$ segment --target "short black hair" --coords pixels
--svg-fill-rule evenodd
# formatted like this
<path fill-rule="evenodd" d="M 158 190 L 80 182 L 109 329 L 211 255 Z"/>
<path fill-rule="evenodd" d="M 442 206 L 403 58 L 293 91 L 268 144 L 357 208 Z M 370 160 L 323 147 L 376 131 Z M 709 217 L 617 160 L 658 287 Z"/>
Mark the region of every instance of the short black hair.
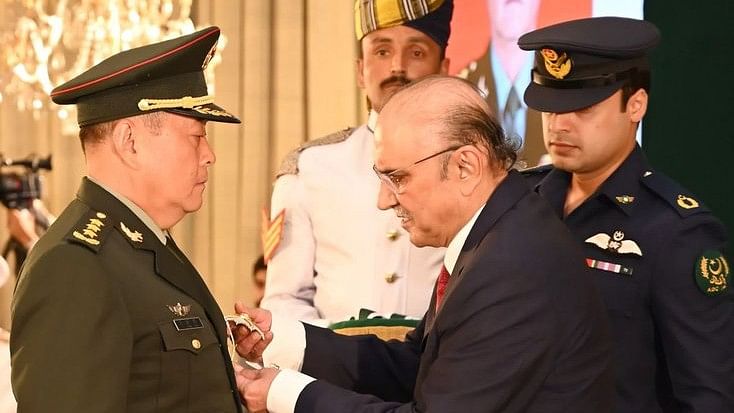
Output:
<path fill-rule="evenodd" d="M 267 268 L 267 264 L 265 263 L 264 256 L 262 253 L 255 261 L 252 266 L 252 272 L 253 276 L 260 270 L 268 269 Z"/>
<path fill-rule="evenodd" d="M 648 94 L 650 93 L 651 79 L 650 70 L 640 70 L 633 74 L 630 80 L 621 88 L 622 94 L 622 105 L 621 110 L 625 113 L 627 104 L 632 95 L 640 89 L 645 90 Z"/>

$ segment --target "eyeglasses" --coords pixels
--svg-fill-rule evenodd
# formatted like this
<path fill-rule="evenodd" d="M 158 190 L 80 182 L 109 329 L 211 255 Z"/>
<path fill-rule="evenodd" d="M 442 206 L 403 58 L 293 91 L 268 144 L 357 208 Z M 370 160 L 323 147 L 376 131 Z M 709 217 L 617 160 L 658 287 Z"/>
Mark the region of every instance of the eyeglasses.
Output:
<path fill-rule="evenodd" d="M 377 169 L 375 165 L 373 165 L 373 170 L 381 181 L 394 193 L 398 195 L 404 193 L 406 185 L 407 170 L 423 162 L 445 153 L 456 150 L 465 145 L 456 145 L 443 150 L 421 159 L 406 167 L 387 172 L 382 172 Z"/>

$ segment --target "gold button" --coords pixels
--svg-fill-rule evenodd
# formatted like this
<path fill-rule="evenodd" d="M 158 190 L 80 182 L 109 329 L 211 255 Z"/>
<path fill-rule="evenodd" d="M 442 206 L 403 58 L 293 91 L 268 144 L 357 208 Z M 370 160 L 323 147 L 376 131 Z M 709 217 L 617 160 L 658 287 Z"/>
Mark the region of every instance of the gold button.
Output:
<path fill-rule="evenodd" d="M 193 339 L 191 342 L 192 347 L 197 350 L 201 348 L 201 342 L 197 339 Z"/>
<path fill-rule="evenodd" d="M 391 241 L 395 241 L 399 236 L 400 235 L 398 231 L 396 230 L 391 230 L 386 233 L 386 237 Z"/>
<path fill-rule="evenodd" d="M 393 273 L 387 273 L 385 276 L 385 281 L 390 284 L 394 283 L 397 280 L 398 276 L 396 273 L 392 272 Z"/>

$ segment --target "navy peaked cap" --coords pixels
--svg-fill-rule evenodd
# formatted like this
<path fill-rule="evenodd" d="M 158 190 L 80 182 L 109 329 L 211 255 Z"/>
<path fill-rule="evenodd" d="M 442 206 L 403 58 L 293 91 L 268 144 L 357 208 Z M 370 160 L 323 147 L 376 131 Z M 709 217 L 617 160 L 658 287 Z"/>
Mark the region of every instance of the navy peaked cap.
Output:
<path fill-rule="evenodd" d="M 524 99 L 529 107 L 544 112 L 560 113 L 578 110 L 600 102 L 609 97 L 641 73 L 649 73 L 648 53 L 660 42 L 660 33 L 656 26 L 647 21 L 620 17 L 593 17 L 563 22 L 527 33 L 520 37 L 518 44 L 521 49 L 536 51 L 531 83 L 525 91 Z"/>

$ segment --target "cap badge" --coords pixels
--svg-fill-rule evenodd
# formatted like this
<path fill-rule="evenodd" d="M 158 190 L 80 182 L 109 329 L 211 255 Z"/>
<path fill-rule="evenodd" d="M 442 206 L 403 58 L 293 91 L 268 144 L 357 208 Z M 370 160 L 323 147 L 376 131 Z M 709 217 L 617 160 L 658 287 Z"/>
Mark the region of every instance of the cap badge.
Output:
<path fill-rule="evenodd" d="M 106 218 L 105 213 L 97 212 L 95 217 L 90 218 L 88 222 L 83 229 L 73 232 L 73 236 L 78 239 L 86 242 L 91 245 L 99 245 L 100 241 L 96 238 L 98 237 L 102 227 L 105 225 L 101 220 Z"/>
<path fill-rule="evenodd" d="M 176 315 L 180 317 L 185 317 L 189 313 L 191 306 L 189 305 L 183 305 L 179 302 L 174 305 L 169 305 L 167 306 L 170 311 Z"/>
<path fill-rule="evenodd" d="M 728 263 L 724 256 L 718 251 L 705 251 L 697 261 L 696 266 L 696 281 L 700 290 L 706 294 L 712 296 L 718 295 L 726 290 L 728 286 L 730 271 Z"/>
<path fill-rule="evenodd" d="M 635 254 L 641 256 L 643 255 L 641 250 L 638 244 L 631 240 L 624 240 L 624 232 L 617 230 L 610 236 L 604 233 L 600 233 L 586 239 L 585 242 L 593 244 L 605 250 L 616 253 L 623 254 Z"/>
<path fill-rule="evenodd" d="M 125 234 L 131 241 L 136 242 L 143 242 L 143 238 L 142 234 L 138 231 L 133 231 L 128 228 L 123 222 L 120 222 L 120 227 Z"/>
<path fill-rule="evenodd" d="M 206 69 L 206 68 L 214 56 L 216 51 L 217 43 L 219 42 L 215 42 L 210 49 L 205 58 L 202 64 L 202 70 Z"/>
<path fill-rule="evenodd" d="M 682 208 L 687 209 L 691 209 L 699 207 L 699 203 L 694 199 L 683 195 L 678 195 L 677 200 L 677 204 Z"/>
<path fill-rule="evenodd" d="M 546 70 L 554 77 L 558 79 L 563 79 L 570 73 L 572 66 L 572 61 L 565 52 L 559 55 L 555 50 L 547 48 L 540 50 L 545 63 Z"/>

